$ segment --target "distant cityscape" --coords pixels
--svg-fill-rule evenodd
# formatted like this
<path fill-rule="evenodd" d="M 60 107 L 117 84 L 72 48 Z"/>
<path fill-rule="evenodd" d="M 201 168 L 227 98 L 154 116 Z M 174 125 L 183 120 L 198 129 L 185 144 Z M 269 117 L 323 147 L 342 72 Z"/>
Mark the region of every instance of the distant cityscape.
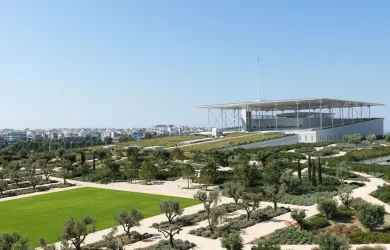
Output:
<path fill-rule="evenodd" d="M 41 139 L 52 140 L 65 140 L 71 142 L 89 141 L 94 142 L 108 138 L 114 143 L 119 141 L 121 137 L 125 137 L 137 140 L 145 138 L 145 136 L 153 137 L 160 136 L 169 136 L 192 135 L 202 132 L 209 131 L 209 128 L 201 127 L 180 126 L 170 125 L 156 125 L 149 128 L 129 128 L 125 129 L 117 128 L 63 128 L 41 129 L 31 129 L 27 128 L 22 130 L 10 129 L 6 128 L 0 130 L 0 145 L 7 145 L 16 143 L 21 140 L 37 140 Z"/>

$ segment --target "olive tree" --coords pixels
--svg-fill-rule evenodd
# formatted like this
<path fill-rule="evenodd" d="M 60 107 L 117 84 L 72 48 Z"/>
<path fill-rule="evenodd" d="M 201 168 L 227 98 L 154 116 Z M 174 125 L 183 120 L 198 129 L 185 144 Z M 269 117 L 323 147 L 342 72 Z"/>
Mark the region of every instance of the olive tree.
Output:
<path fill-rule="evenodd" d="M 291 211 L 291 218 L 296 221 L 299 226 L 299 229 L 302 230 L 303 230 L 304 220 L 306 217 L 306 215 L 305 210 L 301 209 L 295 209 Z"/>
<path fill-rule="evenodd" d="M 33 188 L 33 190 L 35 190 L 36 186 L 40 184 L 42 181 L 42 177 L 38 176 L 31 176 L 29 179 L 30 183 Z"/>
<path fill-rule="evenodd" d="M 90 217 L 85 217 L 80 220 L 75 220 L 73 217 L 65 223 L 63 231 L 61 235 L 61 239 L 64 241 L 70 241 L 76 250 L 81 250 L 81 246 L 85 240 L 86 236 L 91 233 L 95 232 L 96 224 L 96 220 Z"/>
<path fill-rule="evenodd" d="M 189 164 L 185 164 L 182 169 L 181 173 L 183 178 L 186 179 L 187 179 L 187 188 L 189 188 L 190 180 L 194 178 L 195 174 L 195 170 L 193 166 Z"/>
<path fill-rule="evenodd" d="M 240 198 L 245 190 L 245 186 L 240 183 L 236 182 L 228 182 L 224 184 L 224 188 L 222 191 L 222 195 L 233 199 L 236 205 L 238 202 Z"/>
<path fill-rule="evenodd" d="M 207 192 L 203 191 L 198 191 L 194 196 L 195 199 L 197 199 L 203 203 L 207 218 L 210 228 L 211 231 L 213 231 L 213 222 L 215 222 L 215 218 L 217 214 L 219 214 L 220 213 L 215 211 L 217 205 L 220 199 L 220 192 L 218 191 L 210 191 L 207 195 Z"/>
<path fill-rule="evenodd" d="M 0 195 L 4 194 L 3 193 L 3 191 L 7 190 L 8 184 L 8 182 L 4 180 L 0 180 Z"/>
<path fill-rule="evenodd" d="M 326 198 L 320 198 L 318 201 L 317 208 L 319 212 L 325 215 L 327 219 L 330 219 L 332 216 L 337 210 L 338 203 L 336 199 L 332 198 L 324 197 Z"/>
<path fill-rule="evenodd" d="M 157 227 L 158 231 L 163 234 L 165 238 L 169 238 L 169 242 L 171 247 L 174 247 L 174 237 L 177 233 L 178 234 L 183 230 L 181 226 L 179 225 L 171 224 L 169 224 L 164 226 L 160 225 Z"/>
<path fill-rule="evenodd" d="M 33 250 L 34 248 L 29 245 L 28 239 L 27 237 L 23 237 L 18 233 L 15 232 L 11 233 L 4 233 L 0 234 L 0 249 L 3 250 Z"/>
<path fill-rule="evenodd" d="M 275 212 L 277 209 L 277 204 L 281 198 L 282 198 L 285 193 L 285 186 L 283 185 L 270 185 L 265 188 L 266 197 L 267 196 L 269 200 L 273 202 Z"/>
<path fill-rule="evenodd" d="M 139 174 L 141 179 L 145 180 L 146 185 L 149 182 L 156 177 L 157 169 L 157 168 L 152 162 L 148 161 L 144 161 L 141 166 L 141 168 Z"/>
<path fill-rule="evenodd" d="M 359 221 L 371 231 L 376 227 L 384 224 L 384 217 L 386 213 L 384 206 L 372 204 L 366 204 L 359 208 L 359 216 L 358 214 Z"/>
<path fill-rule="evenodd" d="M 374 134 L 370 134 L 366 136 L 366 140 L 367 140 L 372 144 L 376 139 L 376 135 Z"/>
<path fill-rule="evenodd" d="M 126 209 L 121 209 L 115 217 L 115 221 L 120 224 L 128 237 L 130 238 L 131 236 L 130 231 L 131 233 L 131 228 L 140 225 L 140 221 L 144 218 L 143 214 L 141 212 L 134 208 L 133 208 L 129 211 L 124 210 Z"/>
<path fill-rule="evenodd" d="M 347 192 L 341 194 L 340 197 L 341 202 L 346 206 L 346 208 L 350 209 L 350 207 L 354 200 L 354 197 L 352 195 L 352 191 L 349 187 L 349 189 L 345 191 Z"/>
<path fill-rule="evenodd" d="M 245 208 L 245 210 L 247 214 L 247 220 L 249 220 L 252 212 L 259 207 L 262 196 L 261 195 L 256 193 L 252 193 L 244 192 L 241 197 L 242 202 L 241 205 L 244 210 Z"/>
<path fill-rule="evenodd" d="M 182 214 L 184 210 L 181 207 L 180 209 L 180 205 L 178 201 L 170 200 L 164 200 L 159 203 L 160 212 L 165 214 L 168 220 L 168 224 L 172 224 L 172 221 L 178 216 L 182 215 Z"/>

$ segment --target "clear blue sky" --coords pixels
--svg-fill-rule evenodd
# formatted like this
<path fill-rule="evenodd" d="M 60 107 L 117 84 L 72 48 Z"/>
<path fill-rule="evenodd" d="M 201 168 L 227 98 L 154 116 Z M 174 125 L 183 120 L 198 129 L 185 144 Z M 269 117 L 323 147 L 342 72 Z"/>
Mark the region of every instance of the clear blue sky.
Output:
<path fill-rule="evenodd" d="M 207 125 L 207 111 L 189 108 L 194 105 L 251 101 L 257 100 L 257 40 L 260 44 L 260 74 L 262 99 L 280 99 L 322 97 L 358 100 L 385 103 L 387 107 L 373 109 L 373 115 L 381 115 L 390 120 L 390 1 L 178 1 L 164 0 L 140 1 L 29 1 L 0 1 L 0 127 L 27 128 L 76 127 L 127 127 L 148 126 L 156 124 Z M 390 130 L 390 124 L 386 121 L 386 130 Z"/>

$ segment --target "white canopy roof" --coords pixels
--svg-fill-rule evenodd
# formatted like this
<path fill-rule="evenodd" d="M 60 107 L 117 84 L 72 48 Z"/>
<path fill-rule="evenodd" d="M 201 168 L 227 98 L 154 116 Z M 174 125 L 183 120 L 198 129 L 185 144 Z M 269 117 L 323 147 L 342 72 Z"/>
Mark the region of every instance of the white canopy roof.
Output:
<path fill-rule="evenodd" d="M 384 106 L 384 104 L 381 104 L 369 102 L 355 101 L 335 99 L 325 98 L 314 98 L 310 99 L 301 99 L 285 100 L 265 101 L 261 101 L 241 103 L 223 104 L 210 105 L 194 106 L 198 108 L 213 109 L 226 109 L 235 110 L 240 109 L 259 110 L 263 110 L 268 111 L 277 109 L 278 110 L 297 110 L 297 108 L 300 110 L 310 109 L 331 108 L 337 108 L 342 107 L 346 108 L 353 107 L 365 107 L 380 106 Z"/>

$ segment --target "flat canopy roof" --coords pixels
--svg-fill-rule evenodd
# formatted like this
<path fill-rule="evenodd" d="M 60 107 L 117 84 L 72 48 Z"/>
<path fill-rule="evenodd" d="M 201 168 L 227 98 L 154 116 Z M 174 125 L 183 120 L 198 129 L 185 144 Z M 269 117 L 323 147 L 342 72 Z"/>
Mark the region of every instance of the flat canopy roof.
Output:
<path fill-rule="evenodd" d="M 227 109 L 231 110 L 242 109 L 259 110 L 263 110 L 268 111 L 277 109 L 278 110 L 296 110 L 298 105 L 299 110 L 311 109 L 330 108 L 337 108 L 342 107 L 346 108 L 351 107 L 365 107 L 380 106 L 384 106 L 384 104 L 373 103 L 369 102 L 355 101 L 335 99 L 325 98 L 312 98 L 310 99 L 301 99 L 285 100 L 265 101 L 261 101 L 241 103 L 223 104 L 209 105 L 195 106 L 196 108 L 215 109 Z"/>

